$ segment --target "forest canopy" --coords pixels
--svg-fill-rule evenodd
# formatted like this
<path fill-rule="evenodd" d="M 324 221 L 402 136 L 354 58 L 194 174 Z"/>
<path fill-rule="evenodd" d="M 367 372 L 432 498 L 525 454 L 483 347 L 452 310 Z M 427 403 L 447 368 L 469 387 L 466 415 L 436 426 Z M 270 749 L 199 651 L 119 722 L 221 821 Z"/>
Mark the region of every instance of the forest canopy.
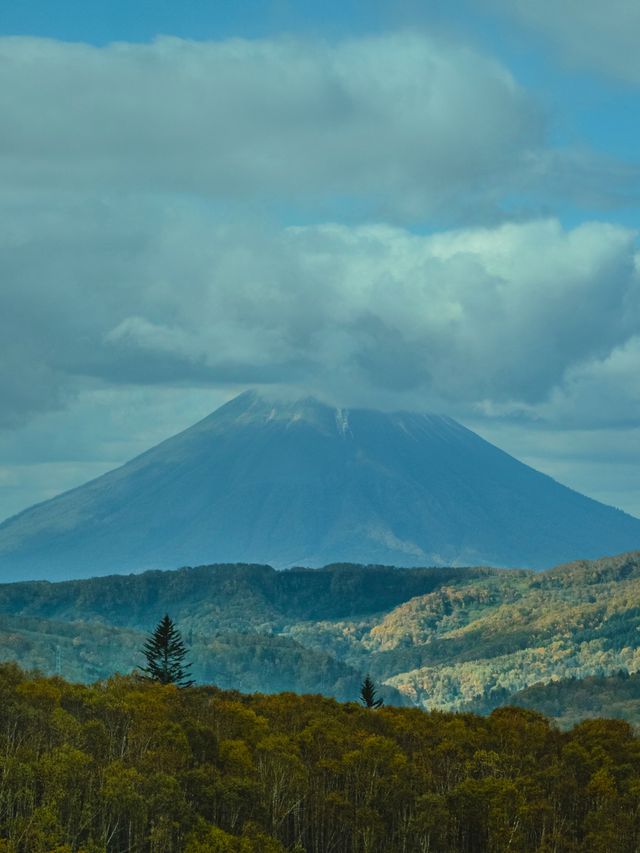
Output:
<path fill-rule="evenodd" d="M 88 686 L 22 672 L 16 665 L 0 666 L 0 850 L 7 853 L 114 853 L 130 849 L 150 853 L 234 853 L 355 853 L 540 851 L 610 853 L 636 850 L 640 841 L 640 743 L 629 724 L 620 720 L 589 720 L 563 733 L 539 713 L 519 708 L 504 707 L 485 717 L 392 707 L 365 708 L 356 701 L 342 704 L 318 695 L 245 695 L 209 687 L 176 688 L 122 675 Z"/>

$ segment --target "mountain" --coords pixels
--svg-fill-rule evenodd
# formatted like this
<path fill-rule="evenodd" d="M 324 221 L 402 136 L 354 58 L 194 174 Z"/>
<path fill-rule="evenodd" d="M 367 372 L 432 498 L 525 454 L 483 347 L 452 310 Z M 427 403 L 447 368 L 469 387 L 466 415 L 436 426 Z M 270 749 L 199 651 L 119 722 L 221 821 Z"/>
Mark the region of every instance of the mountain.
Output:
<path fill-rule="evenodd" d="M 362 677 L 368 671 L 389 701 L 445 710 L 484 711 L 515 702 L 556 714 L 563 721 L 603 714 L 609 690 L 620 714 L 635 720 L 635 678 L 622 687 L 617 681 L 597 682 L 598 698 L 587 702 L 589 688 L 575 688 L 581 679 L 640 672 L 640 551 L 595 561 L 579 561 L 542 572 L 528 570 L 443 568 L 409 569 L 342 564 L 318 569 L 275 570 L 269 566 L 228 564 L 52 583 L 38 581 L 0 585 L 0 658 L 88 682 L 140 664 L 143 638 L 168 610 L 188 642 L 197 680 L 251 692 L 288 691 L 322 693 L 344 699 L 355 698 Z M 540 686 L 560 679 L 569 687 Z"/>
<path fill-rule="evenodd" d="M 216 562 L 261 562 L 280 567 L 347 561 L 406 565 L 515 565 L 539 569 L 577 557 L 588 558 L 640 547 L 640 520 L 578 494 L 512 458 L 451 419 L 432 415 L 336 409 L 313 400 L 275 404 L 247 391 L 200 422 L 106 475 L 10 518 L 0 525 L 0 578 L 7 581 L 28 578 L 60 579 Z"/>

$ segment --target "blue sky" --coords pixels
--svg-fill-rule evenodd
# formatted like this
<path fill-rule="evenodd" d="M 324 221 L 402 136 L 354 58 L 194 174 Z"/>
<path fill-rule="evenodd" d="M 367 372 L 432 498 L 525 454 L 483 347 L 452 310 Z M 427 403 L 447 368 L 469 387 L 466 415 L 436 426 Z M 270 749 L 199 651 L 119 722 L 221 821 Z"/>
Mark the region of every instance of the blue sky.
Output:
<path fill-rule="evenodd" d="M 640 89 L 640 6 L 632 0 L 536 0 L 458 0 L 454 2 L 167 2 L 0 2 L 1 213 L 6 226 L 0 245 L 0 328 L 4 349 L 0 369 L 0 518 L 99 474 L 189 424 L 246 387 L 315 394 L 340 404 L 411 408 L 449 413 L 514 454 L 579 490 L 640 515 L 640 261 L 638 252 Z"/>
<path fill-rule="evenodd" d="M 9 5 L 3 10 L 3 28 L 7 33 L 88 42 L 99 46 L 115 41 L 149 42 L 159 35 L 170 35 L 197 40 L 222 39 L 230 37 L 259 38 L 293 32 L 334 37 L 380 30 L 405 18 L 401 3 L 355 2 L 331 0 L 325 4 L 298 3 L 282 0 L 269 2 L 222 0 L 187 0 L 179 5 L 169 0 L 126 2 L 122 0 L 109 0 L 105 2 L 66 2 L 54 5 L 42 0 Z"/>

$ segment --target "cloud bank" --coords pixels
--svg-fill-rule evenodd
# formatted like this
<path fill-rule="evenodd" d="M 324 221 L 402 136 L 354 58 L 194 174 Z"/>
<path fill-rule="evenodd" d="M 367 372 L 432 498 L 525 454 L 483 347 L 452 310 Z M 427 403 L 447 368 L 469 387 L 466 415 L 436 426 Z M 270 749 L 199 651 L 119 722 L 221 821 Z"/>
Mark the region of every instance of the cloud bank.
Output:
<path fill-rule="evenodd" d="M 49 209 L 15 204 L 10 213 L 11 231 L 0 244 L 0 275 L 5 283 L 0 298 L 0 328 L 7 355 L 0 367 L 4 423 L 15 423 L 31 411 L 49 408 L 87 380 L 119 384 L 262 384 L 304 386 L 333 396 L 348 404 L 399 393 L 416 406 L 551 418 L 560 409 L 569 418 L 589 398 L 602 399 L 601 387 L 612 400 L 599 417 L 619 418 L 638 381 L 632 379 L 640 337 L 640 283 L 634 231 L 597 222 L 566 230 L 554 219 L 420 235 L 389 225 L 351 226 L 331 224 L 279 228 L 223 224 L 188 205 L 120 201 L 70 204 Z"/>
<path fill-rule="evenodd" d="M 103 48 L 21 37 L 0 39 L 0 112 L 5 118 L 0 155 L 0 176 L 5 186 L 91 191 L 107 188 L 129 192 L 182 193 L 245 200 L 258 197 L 303 202 L 361 202 L 385 215 L 421 217 L 447 208 L 489 203 L 511 175 L 522 171 L 543 140 L 544 126 L 540 109 L 501 64 L 459 43 L 408 33 L 348 40 L 337 44 L 290 39 L 199 43 L 164 37 L 149 45 L 115 44 Z"/>

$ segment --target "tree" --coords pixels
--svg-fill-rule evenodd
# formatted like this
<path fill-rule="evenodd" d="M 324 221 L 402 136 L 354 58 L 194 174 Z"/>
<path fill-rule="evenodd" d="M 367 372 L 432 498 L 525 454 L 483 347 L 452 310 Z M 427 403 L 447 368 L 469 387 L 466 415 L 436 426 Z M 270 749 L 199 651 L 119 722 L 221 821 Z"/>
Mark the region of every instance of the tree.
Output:
<path fill-rule="evenodd" d="M 360 700 L 365 707 L 370 708 L 380 708 L 384 703 L 382 698 L 376 698 L 377 691 L 373 682 L 368 674 L 362 684 L 360 694 Z"/>
<path fill-rule="evenodd" d="M 167 613 L 146 640 L 142 650 L 147 662 L 146 666 L 140 668 L 150 680 L 156 681 L 162 684 L 175 684 L 179 687 L 189 687 L 195 682 L 188 678 L 191 663 L 183 662 L 187 653 L 180 633 Z"/>

